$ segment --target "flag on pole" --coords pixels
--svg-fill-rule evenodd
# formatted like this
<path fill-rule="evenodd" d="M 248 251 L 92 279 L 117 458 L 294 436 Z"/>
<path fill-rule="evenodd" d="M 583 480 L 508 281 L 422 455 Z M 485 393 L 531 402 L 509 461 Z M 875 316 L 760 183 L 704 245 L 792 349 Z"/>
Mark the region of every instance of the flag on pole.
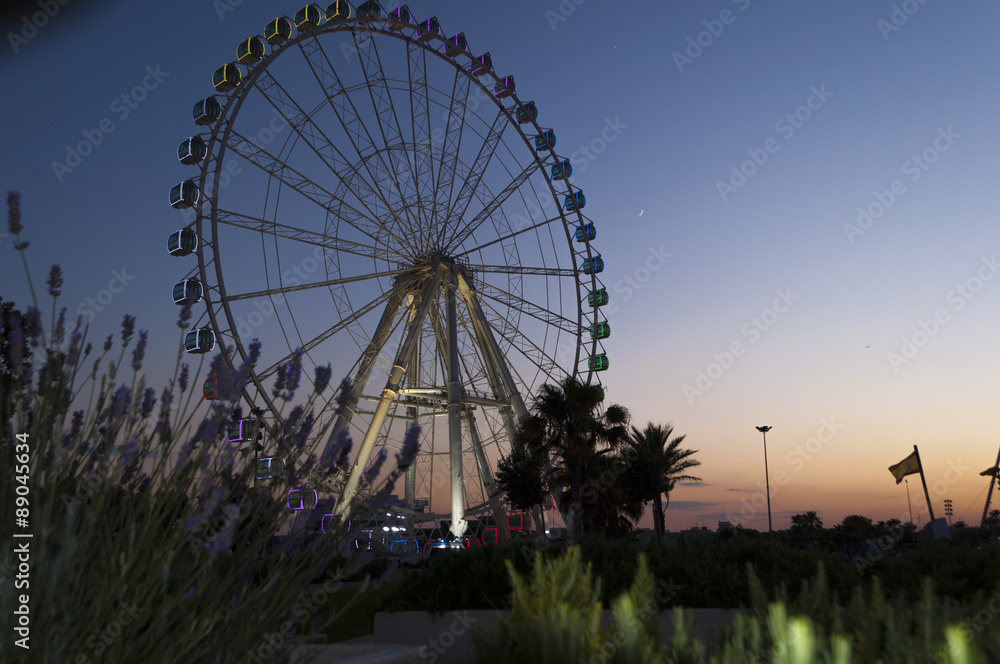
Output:
<path fill-rule="evenodd" d="M 903 481 L 904 476 L 921 472 L 919 461 L 916 450 L 908 456 L 898 463 L 889 467 L 888 469 L 896 479 L 897 485 Z"/>
<path fill-rule="evenodd" d="M 981 476 L 996 476 L 1000 470 L 1000 466 L 995 466 L 985 470 L 980 473 Z"/>

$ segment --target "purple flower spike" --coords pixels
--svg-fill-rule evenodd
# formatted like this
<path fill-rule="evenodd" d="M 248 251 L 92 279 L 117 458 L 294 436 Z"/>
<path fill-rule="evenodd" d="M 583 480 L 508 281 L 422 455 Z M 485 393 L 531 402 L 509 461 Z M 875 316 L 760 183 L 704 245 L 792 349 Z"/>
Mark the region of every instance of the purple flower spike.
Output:
<path fill-rule="evenodd" d="M 50 296 L 57 297 L 61 294 L 61 289 L 64 283 L 60 266 L 57 264 L 51 265 L 49 276 L 47 283 L 49 287 Z"/>

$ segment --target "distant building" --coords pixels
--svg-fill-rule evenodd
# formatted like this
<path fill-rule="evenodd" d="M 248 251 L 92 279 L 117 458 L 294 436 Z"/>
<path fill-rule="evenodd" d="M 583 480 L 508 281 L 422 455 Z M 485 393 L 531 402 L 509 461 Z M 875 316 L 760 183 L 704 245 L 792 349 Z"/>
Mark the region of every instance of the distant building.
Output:
<path fill-rule="evenodd" d="M 718 521 L 718 526 L 716 532 L 720 533 L 726 530 L 731 530 L 733 527 L 731 521 Z"/>

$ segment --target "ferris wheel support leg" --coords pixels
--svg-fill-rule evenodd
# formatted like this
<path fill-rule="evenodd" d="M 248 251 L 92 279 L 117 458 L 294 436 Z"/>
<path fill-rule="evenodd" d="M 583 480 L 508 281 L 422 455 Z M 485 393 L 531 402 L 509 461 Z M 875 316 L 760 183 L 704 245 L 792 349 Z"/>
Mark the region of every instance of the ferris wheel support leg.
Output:
<path fill-rule="evenodd" d="M 351 390 L 345 403 L 338 415 L 334 426 L 329 438 L 329 442 L 334 442 L 339 432 L 348 427 L 377 359 L 389 336 L 396 316 L 403 302 L 403 294 L 396 289 L 391 296 L 372 337 L 362 356 L 361 363 L 352 383 Z"/>
<path fill-rule="evenodd" d="M 407 509 L 411 510 L 415 509 L 416 460 L 407 469 L 404 476 L 404 504 Z M 407 382 L 410 387 L 418 386 L 420 379 L 420 341 L 415 346 L 411 357 Z M 412 324 L 417 312 L 417 304 L 412 293 L 407 296 L 407 309 L 409 313 L 408 323 Z M 407 408 L 407 413 L 411 420 L 411 426 L 419 426 L 419 410 L 415 405 Z"/>
<path fill-rule="evenodd" d="M 479 433 L 476 424 L 474 416 L 471 409 L 465 408 L 462 413 L 472 446 L 473 451 L 479 475 L 486 493 L 487 500 L 491 500 L 496 495 L 496 489 L 494 481 Z"/>
<path fill-rule="evenodd" d="M 450 283 L 446 286 L 447 311 L 448 365 L 449 379 L 447 387 L 448 395 L 449 445 L 451 505 L 452 520 L 451 533 L 455 539 L 461 539 L 465 533 L 467 525 L 464 515 L 464 487 L 462 481 L 462 413 L 458 342 L 457 305 L 456 299 L 457 279 L 453 271 Z"/>
<path fill-rule="evenodd" d="M 377 439 L 392 403 L 398 394 L 399 387 L 406 372 L 405 365 L 412 356 L 414 346 L 419 340 L 419 335 L 435 292 L 441 282 L 441 275 L 437 274 L 425 287 L 417 315 L 411 321 L 404 341 L 398 352 L 385 387 L 382 392 L 374 414 L 344 489 L 342 499 L 336 510 L 336 514 L 342 518 L 347 517 L 363 472 L 369 461 Z"/>
<path fill-rule="evenodd" d="M 458 274 L 459 287 L 468 309 L 473 325 L 481 339 L 481 343 L 485 346 L 484 351 L 486 361 L 492 364 L 502 382 L 515 415 L 519 419 L 528 417 L 528 413 L 522 397 L 519 392 L 507 365 L 503 360 L 499 347 L 492 333 L 474 290 L 461 274 Z"/>

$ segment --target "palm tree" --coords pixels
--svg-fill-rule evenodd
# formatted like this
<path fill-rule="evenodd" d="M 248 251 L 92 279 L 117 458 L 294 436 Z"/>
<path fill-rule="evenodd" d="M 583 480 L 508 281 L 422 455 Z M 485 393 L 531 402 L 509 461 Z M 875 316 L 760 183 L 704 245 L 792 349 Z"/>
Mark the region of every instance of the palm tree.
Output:
<path fill-rule="evenodd" d="M 583 534 L 584 517 L 583 498 L 585 484 L 590 476 L 599 466 L 598 453 L 603 450 L 617 448 L 627 439 L 628 410 L 621 405 L 611 405 L 600 413 L 604 390 L 598 385 L 584 384 L 574 377 L 568 377 L 559 385 L 544 384 L 533 405 L 533 413 L 519 425 L 516 444 L 523 445 L 530 451 L 542 450 L 552 463 L 548 475 L 548 484 L 553 488 L 564 487 L 560 508 L 567 511 L 568 540 L 571 544 L 579 541 Z"/>
<path fill-rule="evenodd" d="M 633 426 L 627 444 L 626 455 L 629 461 L 628 484 L 632 492 L 644 501 L 653 501 L 654 528 L 658 543 L 662 545 L 665 528 L 665 510 L 669 505 L 670 493 L 680 481 L 700 481 L 699 477 L 686 474 L 689 469 L 702 464 L 692 457 L 698 450 L 681 449 L 680 446 L 686 436 L 671 437 L 673 433 L 673 424 L 659 425 L 649 422 L 642 431 Z M 662 500 L 665 494 L 667 503 Z"/>
<path fill-rule="evenodd" d="M 822 531 L 823 524 L 816 511 L 807 511 L 806 513 L 796 514 L 791 517 L 792 529 L 794 534 L 811 535 L 815 535 Z"/>

